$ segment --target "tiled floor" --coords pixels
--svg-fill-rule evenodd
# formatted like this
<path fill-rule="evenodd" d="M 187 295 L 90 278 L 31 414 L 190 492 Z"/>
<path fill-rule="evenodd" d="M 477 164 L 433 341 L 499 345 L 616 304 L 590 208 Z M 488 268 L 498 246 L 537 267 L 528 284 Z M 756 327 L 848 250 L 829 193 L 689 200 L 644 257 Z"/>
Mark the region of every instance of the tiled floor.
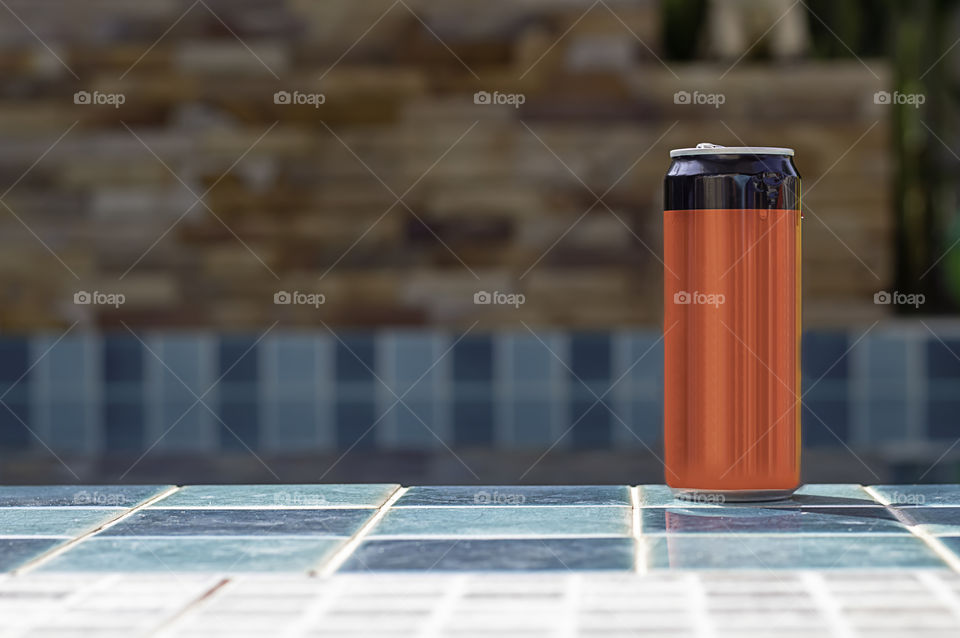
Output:
<path fill-rule="evenodd" d="M 394 635 L 553 634 L 558 627 L 596 635 L 858 635 L 900 635 L 909 626 L 911 636 L 960 635 L 960 486 L 808 485 L 789 501 L 761 504 L 675 501 L 664 486 L 460 487 L 401 487 L 394 485 L 281 485 L 275 486 L 0 487 L 0 635 L 62 634 L 68 627 L 97 633 L 195 635 L 283 630 L 293 635 L 333 635 L 369 632 Z"/>

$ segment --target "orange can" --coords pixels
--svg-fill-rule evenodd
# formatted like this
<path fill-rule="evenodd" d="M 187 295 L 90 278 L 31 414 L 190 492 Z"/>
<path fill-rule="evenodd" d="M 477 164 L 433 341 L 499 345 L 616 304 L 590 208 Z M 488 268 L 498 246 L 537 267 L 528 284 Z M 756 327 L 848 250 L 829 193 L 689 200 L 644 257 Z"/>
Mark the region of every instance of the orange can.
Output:
<path fill-rule="evenodd" d="M 725 147 L 701 143 L 695 148 L 671 150 L 672 163 L 665 179 L 664 234 L 665 479 L 680 498 L 739 501 L 774 500 L 788 497 L 800 484 L 800 433 L 801 241 L 800 178 L 794 166 L 792 149 L 764 147 Z"/>

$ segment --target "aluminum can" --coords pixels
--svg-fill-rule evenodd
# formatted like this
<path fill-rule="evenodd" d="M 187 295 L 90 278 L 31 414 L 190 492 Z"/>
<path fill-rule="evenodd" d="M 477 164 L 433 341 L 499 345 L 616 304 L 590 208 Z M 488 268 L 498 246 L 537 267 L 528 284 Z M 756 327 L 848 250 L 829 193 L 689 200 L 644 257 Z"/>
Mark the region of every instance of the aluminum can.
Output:
<path fill-rule="evenodd" d="M 664 188 L 664 429 L 666 482 L 680 498 L 719 501 L 777 500 L 788 497 L 800 484 L 801 418 L 800 340 L 801 336 L 801 223 L 800 178 L 794 166 L 792 149 L 767 147 L 727 147 L 701 143 L 695 147 L 673 150 Z"/>

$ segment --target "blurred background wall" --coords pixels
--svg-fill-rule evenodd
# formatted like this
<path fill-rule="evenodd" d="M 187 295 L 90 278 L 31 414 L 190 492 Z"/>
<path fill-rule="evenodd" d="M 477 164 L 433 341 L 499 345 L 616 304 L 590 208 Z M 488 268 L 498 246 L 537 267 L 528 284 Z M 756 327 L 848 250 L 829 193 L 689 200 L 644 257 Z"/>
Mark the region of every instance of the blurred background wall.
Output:
<path fill-rule="evenodd" d="M 661 480 L 661 182 L 670 149 L 702 143 L 793 146 L 804 183 L 805 438 L 808 480 L 943 480 L 957 476 L 956 384 L 960 381 L 960 326 L 953 319 L 960 282 L 960 227 L 956 215 L 958 6 L 953 2 L 608 0 L 439 1 L 423 0 L 158 0 L 147 4 L 117 0 L 8 0 L 0 10 L 0 382 L 0 478 L 6 481 L 399 480 L 406 482 L 632 482 Z"/>

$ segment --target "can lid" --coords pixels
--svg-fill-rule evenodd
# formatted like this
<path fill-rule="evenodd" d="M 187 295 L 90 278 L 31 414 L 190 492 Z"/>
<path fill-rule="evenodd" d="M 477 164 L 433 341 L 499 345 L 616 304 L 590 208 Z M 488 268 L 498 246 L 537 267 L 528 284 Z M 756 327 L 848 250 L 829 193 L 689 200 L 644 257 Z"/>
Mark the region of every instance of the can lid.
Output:
<path fill-rule="evenodd" d="M 771 155 L 794 156 L 794 150 L 790 148 L 776 147 L 728 146 L 715 145 L 711 143 L 699 143 L 695 148 L 686 148 L 674 149 L 670 151 L 670 157 L 702 155 L 727 155 L 731 154 L 744 155 Z"/>

